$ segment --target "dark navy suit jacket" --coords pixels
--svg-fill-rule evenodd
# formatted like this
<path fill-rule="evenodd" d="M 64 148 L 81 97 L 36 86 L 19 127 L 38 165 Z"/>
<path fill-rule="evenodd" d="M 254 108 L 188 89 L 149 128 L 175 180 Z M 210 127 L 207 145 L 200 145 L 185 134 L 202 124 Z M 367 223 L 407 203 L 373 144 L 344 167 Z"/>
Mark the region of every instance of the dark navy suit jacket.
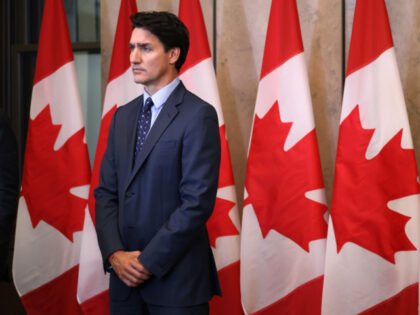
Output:
<path fill-rule="evenodd" d="M 144 300 L 151 304 L 171 306 L 184 306 L 200 304 L 209 301 L 214 294 L 220 294 L 218 278 L 205 224 L 213 211 L 216 195 L 220 161 L 220 139 L 216 112 L 213 107 L 191 93 L 180 83 L 167 100 L 149 133 L 134 165 L 133 160 L 137 116 L 143 103 L 143 96 L 138 97 L 129 103 L 117 109 L 110 125 L 107 149 L 102 160 L 100 174 L 100 183 L 94 193 L 96 200 L 96 227 L 99 243 L 105 264 L 110 254 L 120 249 L 130 251 L 141 250 L 139 259 L 146 268 L 152 272 L 153 276 L 139 287 Z M 114 296 L 109 297 L 123 300 L 130 294 L 130 290 L 115 274 L 111 273 L 110 290 Z"/>

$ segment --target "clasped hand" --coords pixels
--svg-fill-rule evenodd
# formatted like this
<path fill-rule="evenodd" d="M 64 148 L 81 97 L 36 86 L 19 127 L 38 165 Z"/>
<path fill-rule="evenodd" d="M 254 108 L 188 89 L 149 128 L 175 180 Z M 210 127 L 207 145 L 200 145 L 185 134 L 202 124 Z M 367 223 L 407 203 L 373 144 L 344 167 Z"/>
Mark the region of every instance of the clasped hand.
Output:
<path fill-rule="evenodd" d="M 138 258 L 141 253 L 140 251 L 133 251 L 129 252 L 121 250 L 114 252 L 110 260 L 113 269 L 117 275 L 127 286 L 131 287 L 135 287 L 144 282 L 152 276 L 151 272 L 144 267 L 138 259 Z"/>

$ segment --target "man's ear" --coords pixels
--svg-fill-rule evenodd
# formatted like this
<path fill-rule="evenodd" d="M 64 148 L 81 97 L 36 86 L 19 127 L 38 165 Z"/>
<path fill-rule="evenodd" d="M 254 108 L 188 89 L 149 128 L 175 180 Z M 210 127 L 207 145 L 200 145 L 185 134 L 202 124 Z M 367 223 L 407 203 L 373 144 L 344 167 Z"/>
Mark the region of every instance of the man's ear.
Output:
<path fill-rule="evenodd" d="M 174 65 L 177 61 L 179 59 L 180 53 L 180 48 L 178 47 L 173 47 L 175 48 L 171 48 L 168 53 L 169 53 L 169 63 Z"/>

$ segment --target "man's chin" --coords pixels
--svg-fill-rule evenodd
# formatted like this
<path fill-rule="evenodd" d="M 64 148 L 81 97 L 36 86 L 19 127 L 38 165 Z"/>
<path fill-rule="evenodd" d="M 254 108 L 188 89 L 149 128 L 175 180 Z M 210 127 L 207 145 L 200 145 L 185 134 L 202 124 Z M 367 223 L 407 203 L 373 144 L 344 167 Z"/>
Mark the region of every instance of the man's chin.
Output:
<path fill-rule="evenodd" d="M 148 80 L 140 78 L 138 78 L 134 77 L 134 81 L 135 83 L 144 85 L 145 84 L 149 81 Z"/>

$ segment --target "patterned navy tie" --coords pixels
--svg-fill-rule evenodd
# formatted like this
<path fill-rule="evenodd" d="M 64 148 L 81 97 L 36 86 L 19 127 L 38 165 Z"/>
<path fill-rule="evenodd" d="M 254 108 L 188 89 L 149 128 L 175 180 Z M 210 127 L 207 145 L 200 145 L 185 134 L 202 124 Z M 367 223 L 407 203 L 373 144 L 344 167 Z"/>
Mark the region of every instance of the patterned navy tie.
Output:
<path fill-rule="evenodd" d="M 143 107 L 139 118 L 137 122 L 136 143 L 135 148 L 134 159 L 134 163 L 136 160 L 136 158 L 142 147 L 144 143 L 146 137 L 150 128 L 151 120 L 151 107 L 154 105 L 152 100 L 149 96 L 146 101 Z"/>

